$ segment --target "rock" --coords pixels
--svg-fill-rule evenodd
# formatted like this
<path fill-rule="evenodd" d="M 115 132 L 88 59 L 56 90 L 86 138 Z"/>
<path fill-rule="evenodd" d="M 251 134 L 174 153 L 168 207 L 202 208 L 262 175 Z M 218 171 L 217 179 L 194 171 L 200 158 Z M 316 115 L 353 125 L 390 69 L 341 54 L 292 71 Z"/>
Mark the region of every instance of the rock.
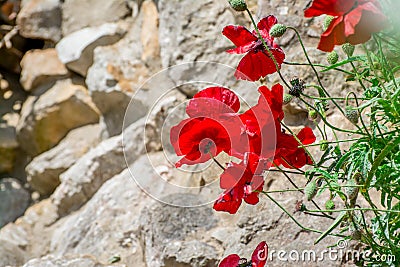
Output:
<path fill-rule="evenodd" d="M 1 240 L 0 245 L 0 266 L 21 266 L 26 260 L 27 255 L 17 246 L 13 244 L 6 240 Z"/>
<path fill-rule="evenodd" d="M 34 91 L 38 87 L 42 85 L 50 86 L 60 79 L 65 78 L 70 74 L 64 64 L 59 60 L 56 50 L 53 48 L 48 49 L 40 50 L 31 50 L 26 53 L 21 61 L 21 65 L 22 69 L 20 82 L 26 91 Z"/>
<path fill-rule="evenodd" d="M 59 175 L 71 166 L 83 155 L 100 142 L 100 136 L 101 130 L 100 125 L 96 124 L 97 125 L 88 125 L 70 131 L 62 141 L 55 147 L 50 150 L 43 153 L 33 159 L 26 168 L 27 179 L 32 188 L 37 191 L 43 196 L 51 194 L 60 182 Z"/>
<path fill-rule="evenodd" d="M 11 178 L 0 179 L 0 227 L 8 223 L 13 221 L 24 213 L 30 202 L 30 196 L 29 192 L 24 189 L 19 181 L 15 179 Z"/>
<path fill-rule="evenodd" d="M 13 169 L 15 160 L 17 153 L 17 149 L 19 146 L 17 140 L 15 127 L 5 125 L 7 126 L 4 127 L 0 127 L 0 173 L 10 173 Z"/>
<path fill-rule="evenodd" d="M 206 266 L 209 267 L 216 266 L 220 259 L 220 255 L 214 246 L 195 240 L 185 242 L 179 241 L 170 243 L 165 249 L 164 254 L 164 266 L 189 267 L 193 266 L 194 267 Z"/>
<path fill-rule="evenodd" d="M 58 256 L 69 254 L 84 253 L 93 255 L 102 262 L 106 262 L 110 258 L 117 254 L 121 258 L 121 263 L 127 266 L 145 267 L 142 243 L 139 237 L 139 226 L 140 210 L 149 200 L 148 196 L 138 188 L 131 178 L 128 170 L 126 170 L 104 183 L 95 195 L 78 211 L 70 215 L 59 220 L 54 226 L 55 231 L 52 237 L 51 245 L 49 250 L 53 253 Z"/>
<path fill-rule="evenodd" d="M 184 247 L 185 243 L 177 244 L 172 247 L 168 246 L 175 241 L 184 240 L 189 237 L 209 229 L 216 225 L 217 220 L 211 208 L 205 206 L 191 207 L 191 208 L 176 206 L 171 206 L 158 202 L 144 209 L 140 218 L 143 238 L 146 245 L 146 262 L 148 267 L 164 266 L 215 266 L 217 256 L 216 248 L 197 242 L 189 242 L 185 244 L 196 247 L 202 251 L 208 256 L 211 254 L 214 260 L 206 258 L 201 258 L 197 251 Z M 198 196 L 187 194 L 173 194 L 163 198 L 170 203 L 176 203 L 178 205 L 184 201 L 187 205 L 193 205 L 200 204 Z M 189 264 L 197 262 L 192 265 Z"/>
<path fill-rule="evenodd" d="M 158 98 L 160 83 L 165 87 L 171 88 L 172 84 L 167 77 L 160 79 L 150 87 L 147 86 L 144 90 L 139 88 L 151 75 L 159 70 L 160 66 L 158 42 L 158 17 L 156 8 L 152 1 L 145 1 L 138 17 L 130 26 L 127 34 L 120 41 L 113 45 L 108 46 L 98 47 L 94 50 L 94 57 L 93 64 L 88 71 L 86 82 L 93 100 L 103 115 L 102 119 L 110 137 L 121 133 L 125 113 L 129 103 L 135 94 L 135 98 L 130 105 L 135 108 L 134 115 L 127 121 L 125 121 L 125 127 L 136 120 L 145 115 L 148 108 Z"/>
<path fill-rule="evenodd" d="M 22 1 L 23 5 L 22 8 L 17 17 L 17 24 L 19 27 L 19 33 L 26 38 L 30 38 L 48 40 L 55 42 L 59 41 L 61 38 L 61 24 L 62 20 L 61 9 L 61 0 L 32 0 L 30 1 Z"/>
<path fill-rule="evenodd" d="M 121 23 L 109 23 L 94 27 L 81 29 L 64 37 L 56 46 L 59 58 L 71 70 L 78 73 L 83 76 L 86 76 L 88 68 L 93 64 L 93 51 L 96 47 L 110 45 L 118 41 L 126 32 L 127 24 L 123 22 Z"/>
<path fill-rule="evenodd" d="M 127 16 L 131 12 L 127 2 L 139 2 L 137 1 L 113 0 L 89 0 L 85 1 L 75 0 L 65 0 L 62 7 L 62 15 L 63 19 L 62 24 L 62 31 L 64 36 L 83 28 L 98 26 L 107 22 L 115 22 Z"/>
<path fill-rule="evenodd" d="M 82 157 L 64 173 L 60 175 L 61 184 L 55 191 L 51 197 L 58 209 L 59 214 L 63 216 L 74 210 L 79 208 L 95 194 L 102 184 L 126 168 L 126 164 L 134 161 L 137 157 L 145 152 L 143 131 L 144 125 L 144 120 L 142 119 L 133 124 L 125 130 L 123 134 L 111 138 L 103 141 L 99 145 L 92 149 Z M 125 142 L 123 145 L 123 138 L 125 138 Z M 124 157 L 124 151 L 127 158 Z"/>
<path fill-rule="evenodd" d="M 37 155 L 53 147 L 71 130 L 81 126 L 98 122 L 98 113 L 97 109 L 90 99 L 86 89 L 77 81 L 70 79 L 57 81 L 53 87 L 48 90 L 41 96 L 32 96 L 27 99 L 24 104 L 21 113 L 21 118 L 17 126 L 17 136 L 22 148 L 31 156 Z"/>
<path fill-rule="evenodd" d="M 104 265 L 98 262 L 93 256 L 87 255 L 69 255 L 61 257 L 56 257 L 53 255 L 48 255 L 38 259 L 32 259 L 22 266 L 25 267 L 44 267 L 42 266 L 51 267 L 119 267 L 124 267 L 121 265 Z"/>

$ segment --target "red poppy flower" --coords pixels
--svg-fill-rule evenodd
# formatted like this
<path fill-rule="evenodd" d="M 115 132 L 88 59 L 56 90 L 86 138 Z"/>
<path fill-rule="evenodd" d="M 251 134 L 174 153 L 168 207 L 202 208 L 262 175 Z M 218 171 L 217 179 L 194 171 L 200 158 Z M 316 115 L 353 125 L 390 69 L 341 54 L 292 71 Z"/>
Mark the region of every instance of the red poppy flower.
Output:
<path fill-rule="evenodd" d="M 233 214 L 237 212 L 243 200 L 247 203 L 253 205 L 257 204 L 259 201 L 258 194 L 260 193 L 254 191 L 262 190 L 264 183 L 262 172 L 266 167 L 266 162 L 260 161 L 258 156 L 252 153 L 248 153 L 244 161 L 239 164 L 235 163 L 230 163 L 227 168 L 220 177 L 220 187 L 226 191 L 216 200 L 213 208 L 218 211 L 225 211 Z"/>
<path fill-rule="evenodd" d="M 247 261 L 247 259 L 243 258 L 236 254 L 232 254 L 230 255 L 225 258 L 220 262 L 219 267 L 234 267 L 245 266 L 260 267 L 264 267 L 266 263 L 268 254 L 268 246 L 265 241 L 262 241 L 262 242 L 258 244 L 256 248 L 252 254 L 251 261 Z"/>
<path fill-rule="evenodd" d="M 233 151 L 236 152 L 235 156 L 240 156 L 247 152 L 252 152 L 257 154 L 262 158 L 267 159 L 273 156 L 275 152 L 276 138 L 276 129 L 278 126 L 280 132 L 280 125 L 276 123 L 277 119 L 283 120 L 284 114 L 282 109 L 283 101 L 283 87 L 279 84 L 275 84 L 270 91 L 266 86 L 262 86 L 257 90 L 260 92 L 260 96 L 256 105 L 244 113 L 239 116 L 242 122 L 241 140 L 237 143 L 241 145 L 233 147 Z M 245 141 L 248 146 L 243 145 Z"/>
<path fill-rule="evenodd" d="M 284 133 L 280 133 L 277 138 L 277 147 L 276 149 L 277 153 L 275 158 L 274 163 L 278 165 L 282 164 L 284 166 L 288 168 L 300 168 L 307 164 L 309 165 L 313 164 L 312 160 L 303 148 L 299 147 L 299 143 L 292 135 Z M 311 128 L 305 127 L 297 134 L 297 138 L 300 140 L 303 145 L 311 144 L 311 143 L 315 142 L 316 138 Z"/>
<path fill-rule="evenodd" d="M 322 35 L 317 49 L 328 52 L 332 51 L 335 45 L 340 45 L 347 42 L 354 45 L 363 43 L 370 39 L 372 33 L 378 32 L 384 28 L 386 23 L 386 17 L 382 14 L 380 3 L 376 0 L 314 0 L 312 4 L 304 13 L 305 17 L 313 17 L 325 14 L 335 17 Z"/>
<path fill-rule="evenodd" d="M 247 53 L 240 61 L 235 74 L 236 78 L 245 80 L 256 81 L 265 76 L 276 72 L 277 70 L 274 62 L 270 57 L 262 42 L 255 31 L 251 32 L 243 26 L 228 25 L 223 29 L 222 33 L 236 45 L 236 48 L 228 50 L 227 52 L 233 54 L 240 54 Z M 279 69 L 285 57 L 283 50 L 274 42 L 274 38 L 269 35 L 269 29 L 278 22 L 275 16 L 270 15 L 260 20 L 257 26 L 264 40 L 277 62 Z"/>
<path fill-rule="evenodd" d="M 199 92 L 193 96 L 188 105 L 186 109 L 186 113 L 191 117 L 216 117 L 221 114 L 228 113 L 235 113 L 239 111 L 240 105 L 239 99 L 237 95 L 232 91 L 226 88 L 222 87 L 209 87 Z"/>
<path fill-rule="evenodd" d="M 174 166 L 179 167 L 184 164 L 191 165 L 208 161 L 211 157 L 211 154 L 214 157 L 223 151 L 228 153 L 231 148 L 231 142 L 229 134 L 222 124 L 214 119 L 204 118 L 190 118 L 182 121 L 177 125 L 171 128 L 170 136 L 170 140 L 178 156 L 184 156 Z"/>

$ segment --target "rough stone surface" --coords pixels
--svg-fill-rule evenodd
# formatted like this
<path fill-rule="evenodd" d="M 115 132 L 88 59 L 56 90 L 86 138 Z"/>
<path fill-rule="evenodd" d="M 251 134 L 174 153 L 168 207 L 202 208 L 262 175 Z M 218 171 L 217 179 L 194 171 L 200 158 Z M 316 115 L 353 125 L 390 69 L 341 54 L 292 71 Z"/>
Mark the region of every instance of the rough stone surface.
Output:
<path fill-rule="evenodd" d="M 78 0 L 65 0 L 62 7 L 63 14 L 62 15 L 63 19 L 62 24 L 62 31 L 64 36 L 81 29 L 88 27 L 98 26 L 107 22 L 112 22 L 117 21 L 127 16 L 131 12 L 128 5 L 128 2 L 139 2 L 141 1 L 109 0 L 88 0 L 84 1 Z"/>
<path fill-rule="evenodd" d="M 0 227 L 1 227 L 9 222 L 13 221 L 24 213 L 30 202 L 30 195 L 27 190 L 23 188 L 21 183 L 18 180 L 11 178 L 0 179 Z"/>
<path fill-rule="evenodd" d="M 17 154 L 18 143 L 17 140 L 15 127 L 9 126 L 6 125 L 5 127 L 1 127 L 0 130 L 0 173 L 8 173 L 12 171 L 14 166 L 15 159 Z"/>
<path fill-rule="evenodd" d="M 61 38 L 61 24 L 62 20 L 61 13 L 61 0 L 32 0 L 30 1 L 22 1 L 23 5 L 22 9 L 19 13 L 17 19 L 17 24 L 19 27 L 19 33 L 23 36 L 29 38 L 34 38 L 48 40 L 55 42 L 59 41 Z"/>
<path fill-rule="evenodd" d="M 131 114 L 136 114 L 125 121 L 125 127 L 144 115 L 156 98 L 158 87 L 158 82 L 168 83 L 168 79 L 159 80 L 151 87 L 143 88 L 143 84 L 151 75 L 159 70 L 160 62 L 159 57 L 158 34 L 158 16 L 155 4 L 151 1 L 145 1 L 142 6 L 141 12 L 131 25 L 127 34 L 118 43 L 109 46 L 97 47 L 94 51 L 94 57 L 93 64 L 88 71 L 86 83 L 95 104 L 97 105 L 103 116 L 102 118 L 109 136 L 113 136 L 121 133 L 125 113 L 130 101 L 134 97 L 130 106 L 135 109 Z"/>
<path fill-rule="evenodd" d="M 92 102 L 85 88 L 81 85 L 73 83 L 72 79 L 63 80 L 57 81 L 54 86 L 47 91 L 42 95 L 37 97 L 33 96 L 29 97 L 23 106 L 21 113 L 21 118 L 17 126 L 17 136 L 22 148 L 30 155 L 36 155 L 53 147 L 72 129 L 88 124 L 96 123 L 98 120 L 98 113 L 97 109 Z"/>
<path fill-rule="evenodd" d="M 108 23 L 95 27 L 82 29 L 68 35 L 59 42 L 56 47 L 60 60 L 71 70 L 78 73 L 83 76 L 86 76 L 88 68 L 93 64 L 93 51 L 96 47 L 108 45 L 115 43 L 126 33 L 126 24 L 122 22 L 120 23 Z"/>
<path fill-rule="evenodd" d="M 42 266 L 51 267 L 122 267 L 122 265 L 104 265 L 100 263 L 93 257 L 89 255 L 69 255 L 65 257 L 56 257 L 52 255 L 48 255 L 44 257 L 39 259 L 32 259 L 22 266 L 25 267 L 44 267 Z"/>
<path fill-rule="evenodd" d="M 69 73 L 67 69 L 63 63 L 59 59 L 56 50 L 53 48 L 42 50 L 32 50 L 27 52 L 24 56 L 21 62 L 22 71 L 20 81 L 25 90 L 29 91 L 33 91 L 39 87 L 40 85 L 49 87 L 50 85 L 55 83 L 58 80 L 67 77 Z"/>
<path fill-rule="evenodd" d="M 33 159 L 26 168 L 27 179 L 32 188 L 38 191 L 40 194 L 45 196 L 51 194 L 60 182 L 59 175 L 71 166 L 83 155 L 100 142 L 100 136 L 101 130 L 100 125 L 96 124 L 94 125 L 88 125 L 70 131 L 64 139 L 55 147 L 50 150 L 43 153 Z"/>
<path fill-rule="evenodd" d="M 140 155 L 145 152 L 143 133 L 144 121 L 140 120 L 129 127 L 120 135 L 106 140 L 102 142 L 83 156 L 72 166 L 60 176 L 61 183 L 54 193 L 51 197 L 58 209 L 60 215 L 68 214 L 69 212 L 77 209 L 93 196 L 93 195 L 100 187 L 106 181 L 122 171 L 126 166 L 126 162 L 132 162 Z M 124 150 L 127 158 L 124 157 Z"/>
<path fill-rule="evenodd" d="M 5 240 L 1 240 L 0 245 L 0 256 L 1 254 L 0 261 L 0 266 L 20 266 L 26 262 L 26 254 L 17 246 Z"/>

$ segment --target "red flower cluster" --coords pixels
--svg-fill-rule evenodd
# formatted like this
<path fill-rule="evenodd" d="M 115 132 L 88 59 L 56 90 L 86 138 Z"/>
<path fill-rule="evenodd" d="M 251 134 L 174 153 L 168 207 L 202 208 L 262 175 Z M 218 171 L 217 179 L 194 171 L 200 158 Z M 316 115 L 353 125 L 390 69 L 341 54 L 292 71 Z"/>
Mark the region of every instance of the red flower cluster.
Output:
<path fill-rule="evenodd" d="M 266 263 L 268 254 L 268 247 L 265 241 L 262 242 L 258 244 L 258 245 L 252 254 L 252 256 L 250 262 L 236 254 L 232 254 L 228 256 L 221 261 L 219 265 L 219 267 L 236 267 L 243 266 L 260 267 L 264 267 Z"/>
<path fill-rule="evenodd" d="M 237 212 L 243 200 L 247 203 L 253 205 L 259 202 L 258 191 L 262 190 L 264 183 L 263 172 L 274 164 L 284 166 L 288 168 L 300 168 L 307 164 L 312 164 L 310 157 L 299 144 L 295 137 L 282 131 L 280 123 L 284 116 L 282 109 L 283 101 L 283 87 L 279 84 L 273 86 L 271 90 L 264 85 L 259 88 L 260 95 L 257 104 L 242 114 L 237 114 L 240 108 L 239 97 L 229 89 L 221 87 L 211 87 L 197 93 L 189 103 L 186 109 L 189 118 L 182 121 L 171 129 L 170 139 L 177 155 L 183 156 L 176 164 L 177 168 L 183 164 L 191 165 L 204 162 L 218 155 L 222 151 L 241 160 L 241 163 L 228 163 L 220 178 L 220 187 L 225 190 L 214 204 L 214 209 L 220 211 L 226 211 L 232 214 Z M 315 137 L 311 129 L 306 127 L 296 137 L 304 144 L 309 144 L 315 141 Z"/>
<path fill-rule="evenodd" d="M 366 42 L 370 39 L 372 33 L 378 32 L 384 28 L 386 23 L 386 18 L 383 14 L 378 0 L 314 0 L 311 6 L 304 13 L 305 17 L 313 17 L 325 14 L 335 17 L 322 35 L 317 49 L 328 52 L 332 51 L 335 45 L 340 45 L 348 42 L 349 43 L 354 45 Z"/>
<path fill-rule="evenodd" d="M 235 78 L 245 80 L 256 81 L 265 76 L 273 73 L 277 71 L 275 63 L 264 46 L 263 42 L 258 37 L 256 31 L 251 32 L 243 26 L 229 25 L 223 29 L 222 33 L 236 45 L 236 48 L 228 50 L 227 52 L 233 54 L 240 54 L 247 53 L 240 62 L 235 73 Z M 274 42 L 274 38 L 268 33 L 273 25 L 277 24 L 277 20 L 275 16 L 271 15 L 264 18 L 258 23 L 257 27 L 259 30 L 261 35 L 277 63 L 279 68 L 285 58 L 285 55 L 282 49 Z"/>

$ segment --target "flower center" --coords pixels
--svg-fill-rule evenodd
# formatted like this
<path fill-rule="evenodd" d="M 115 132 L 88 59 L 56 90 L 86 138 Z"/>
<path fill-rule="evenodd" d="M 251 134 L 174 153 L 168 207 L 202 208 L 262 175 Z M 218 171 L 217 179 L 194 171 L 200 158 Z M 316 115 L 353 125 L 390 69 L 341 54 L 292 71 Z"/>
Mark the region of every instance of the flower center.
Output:
<path fill-rule="evenodd" d="M 210 153 L 212 148 L 215 148 L 215 144 L 214 141 L 208 138 L 202 139 L 199 145 L 199 149 L 202 153 L 206 154 Z"/>

